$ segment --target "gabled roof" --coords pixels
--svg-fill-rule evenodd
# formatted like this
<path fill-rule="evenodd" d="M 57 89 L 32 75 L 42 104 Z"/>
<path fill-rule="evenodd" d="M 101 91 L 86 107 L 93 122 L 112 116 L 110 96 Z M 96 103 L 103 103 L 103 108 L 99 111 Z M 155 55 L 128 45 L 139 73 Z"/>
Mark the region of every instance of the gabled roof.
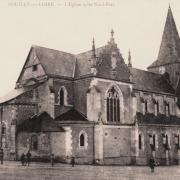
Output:
<path fill-rule="evenodd" d="M 179 118 L 176 116 L 166 116 L 163 114 L 159 114 L 156 116 L 153 114 L 148 113 L 148 114 L 143 115 L 142 113 L 138 112 L 136 115 L 136 117 L 139 125 L 140 124 L 144 125 L 149 124 L 165 125 L 180 125 L 180 118 Z"/>
<path fill-rule="evenodd" d="M 163 34 L 160 48 L 157 60 L 151 64 L 148 68 L 152 68 L 154 67 L 163 65 L 171 63 L 180 63 L 180 41 L 178 32 L 176 26 L 171 9 L 170 7 L 169 7 L 167 16 L 165 25 Z"/>
<path fill-rule="evenodd" d="M 50 116 L 47 112 L 42 112 L 42 113 L 35 115 L 19 124 L 17 128 L 18 132 L 24 131 L 29 132 L 64 132 L 64 129 L 62 127 L 58 126 L 58 125 Z"/>
<path fill-rule="evenodd" d="M 110 79 L 114 79 L 116 80 L 129 82 L 130 73 L 129 72 L 127 65 L 126 65 L 122 56 L 117 47 L 117 44 L 113 43 L 109 43 L 106 45 L 102 47 L 95 49 L 96 55 L 98 59 L 97 60 L 96 64 L 97 74 L 96 76 L 98 77 Z M 77 58 L 76 69 L 75 77 L 77 77 L 89 74 L 91 73 L 91 66 L 92 50 L 77 55 L 76 58 Z M 116 60 L 115 75 L 113 75 L 112 63 L 111 58 L 113 53 L 117 54 L 116 55 Z"/>
<path fill-rule="evenodd" d="M 49 75 L 51 74 L 61 76 L 69 77 L 73 77 L 73 73 L 75 64 L 75 56 L 72 54 L 60 51 L 47 48 L 43 47 L 36 46 L 32 47 L 35 49 L 36 54 L 42 65 L 45 70 L 45 72 Z"/>
<path fill-rule="evenodd" d="M 31 53 L 33 53 L 36 55 L 42 66 L 44 71 L 45 71 L 46 75 L 51 75 L 67 77 L 71 78 L 74 76 L 75 60 L 75 55 L 68 53 L 60 51 L 47 48 L 38 46 L 32 46 L 26 60 L 17 82 L 18 82 L 21 76 L 24 71 L 24 69 L 29 60 L 30 56 L 31 58 Z"/>
<path fill-rule="evenodd" d="M 91 62 L 90 62 L 92 54 L 92 50 L 89 50 L 89 51 L 81 53 L 76 55 L 77 61 L 76 66 L 75 77 L 79 77 L 84 75 L 92 73 L 91 72 Z M 102 52 L 104 48 L 105 50 L 105 46 L 103 46 L 95 49 L 97 57 L 99 57 L 99 56 Z"/>
<path fill-rule="evenodd" d="M 87 119 L 83 114 L 76 110 L 76 109 L 73 108 L 68 111 L 59 116 L 54 120 L 59 121 L 87 121 L 85 122 L 89 121 Z"/>
<path fill-rule="evenodd" d="M 147 91 L 163 93 L 167 93 L 174 94 L 175 92 L 173 88 L 168 82 L 165 78 L 165 77 L 159 74 L 154 73 L 147 71 L 137 69 L 133 68 L 131 68 L 131 72 L 134 85 L 134 89 Z"/>

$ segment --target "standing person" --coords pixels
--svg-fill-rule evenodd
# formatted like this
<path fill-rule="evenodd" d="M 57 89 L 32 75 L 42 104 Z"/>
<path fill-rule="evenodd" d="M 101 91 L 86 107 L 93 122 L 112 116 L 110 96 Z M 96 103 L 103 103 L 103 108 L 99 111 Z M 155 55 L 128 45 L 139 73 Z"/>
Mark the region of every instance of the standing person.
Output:
<path fill-rule="evenodd" d="M 21 156 L 21 161 L 23 167 L 25 164 L 25 157 L 26 159 L 24 152 Z"/>
<path fill-rule="evenodd" d="M 0 159 L 2 165 L 3 163 L 4 153 L 2 147 L 0 150 Z"/>
<path fill-rule="evenodd" d="M 54 154 L 51 154 L 50 159 L 52 168 L 54 165 Z"/>
<path fill-rule="evenodd" d="M 31 159 L 31 154 L 29 150 L 27 154 L 26 153 L 27 159 L 27 164 L 29 167 Z"/>
<path fill-rule="evenodd" d="M 72 157 L 71 162 L 73 168 L 75 164 L 75 157 Z"/>
<path fill-rule="evenodd" d="M 153 157 L 151 157 L 149 161 L 149 165 L 151 169 L 152 174 L 154 172 L 155 162 Z"/>

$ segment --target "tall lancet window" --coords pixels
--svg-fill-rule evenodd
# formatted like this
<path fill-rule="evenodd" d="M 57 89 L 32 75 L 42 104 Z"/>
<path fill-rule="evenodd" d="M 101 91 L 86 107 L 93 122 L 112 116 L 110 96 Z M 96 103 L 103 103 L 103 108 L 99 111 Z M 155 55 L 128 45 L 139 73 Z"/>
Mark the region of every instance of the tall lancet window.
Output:
<path fill-rule="evenodd" d="M 58 92 L 58 104 L 62 106 L 67 105 L 67 91 L 65 87 L 63 86 L 62 88 L 61 86 Z"/>
<path fill-rule="evenodd" d="M 60 95 L 60 105 L 62 105 L 63 107 L 64 103 L 64 92 L 63 88 L 61 88 L 59 93 Z"/>
<path fill-rule="evenodd" d="M 114 88 L 116 87 L 113 87 L 109 89 L 107 95 L 107 121 L 110 122 L 120 122 L 120 99 L 118 91 Z"/>

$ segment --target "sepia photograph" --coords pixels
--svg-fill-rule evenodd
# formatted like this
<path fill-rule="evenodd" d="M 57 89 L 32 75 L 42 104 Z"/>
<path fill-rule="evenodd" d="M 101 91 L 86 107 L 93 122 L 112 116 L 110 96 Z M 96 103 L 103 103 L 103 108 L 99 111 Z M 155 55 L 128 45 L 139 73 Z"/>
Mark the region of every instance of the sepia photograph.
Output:
<path fill-rule="evenodd" d="M 180 0 L 175 0 L 0 0 L 0 80 L 1 84 L 0 89 L 0 180 L 135 180 L 180 180 L 180 39 L 179 35 L 180 29 Z"/>

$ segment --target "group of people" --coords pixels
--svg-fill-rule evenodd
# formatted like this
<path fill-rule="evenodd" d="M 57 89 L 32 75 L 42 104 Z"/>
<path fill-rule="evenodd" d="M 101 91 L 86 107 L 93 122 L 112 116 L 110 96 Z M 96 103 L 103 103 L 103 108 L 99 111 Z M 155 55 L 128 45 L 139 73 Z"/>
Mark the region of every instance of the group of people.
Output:
<path fill-rule="evenodd" d="M 31 161 L 31 154 L 29 150 L 26 154 L 24 152 L 21 156 L 21 160 L 22 166 L 27 166 L 25 165 L 29 166 Z"/>

